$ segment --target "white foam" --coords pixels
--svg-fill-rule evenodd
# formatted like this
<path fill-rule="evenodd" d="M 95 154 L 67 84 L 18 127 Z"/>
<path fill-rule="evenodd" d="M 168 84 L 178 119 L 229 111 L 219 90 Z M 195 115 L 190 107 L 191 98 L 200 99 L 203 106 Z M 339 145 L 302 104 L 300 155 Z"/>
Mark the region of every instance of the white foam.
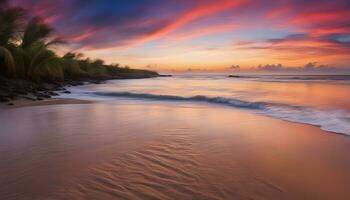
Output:
<path fill-rule="evenodd" d="M 223 105 L 238 108 L 248 109 L 259 114 L 289 121 L 294 122 L 309 124 L 317 126 L 326 131 L 340 133 L 350 135 L 350 113 L 342 110 L 319 110 L 312 108 L 266 102 L 250 102 L 237 99 L 222 97 L 211 97 L 198 95 L 189 97 L 170 95 L 163 95 L 143 93 L 119 92 L 89 92 L 76 88 L 71 89 L 72 94 L 61 94 L 60 98 L 69 98 L 99 101 L 113 101 L 119 98 L 159 101 L 171 101 L 194 102 L 200 102 Z"/>

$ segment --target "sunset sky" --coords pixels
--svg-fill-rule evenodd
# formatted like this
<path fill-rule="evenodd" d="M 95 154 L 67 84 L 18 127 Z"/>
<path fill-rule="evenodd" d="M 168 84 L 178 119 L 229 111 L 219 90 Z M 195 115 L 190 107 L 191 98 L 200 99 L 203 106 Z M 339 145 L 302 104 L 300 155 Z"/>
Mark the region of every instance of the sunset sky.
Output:
<path fill-rule="evenodd" d="M 159 70 L 185 70 L 189 69 L 222 70 L 247 69 L 261 65 L 261 68 L 270 69 L 292 67 L 316 68 L 325 69 L 330 67 L 343 68 L 350 68 L 350 0 L 194 0 L 57 0 L 53 1 L 41 0 L 10 0 L 11 6 L 19 5 L 29 9 L 31 14 L 41 16 L 56 28 L 57 34 L 63 36 L 69 43 L 65 50 L 73 50 L 81 52 L 92 58 L 101 58 L 110 63 L 119 63 L 141 68 L 146 67 Z"/>

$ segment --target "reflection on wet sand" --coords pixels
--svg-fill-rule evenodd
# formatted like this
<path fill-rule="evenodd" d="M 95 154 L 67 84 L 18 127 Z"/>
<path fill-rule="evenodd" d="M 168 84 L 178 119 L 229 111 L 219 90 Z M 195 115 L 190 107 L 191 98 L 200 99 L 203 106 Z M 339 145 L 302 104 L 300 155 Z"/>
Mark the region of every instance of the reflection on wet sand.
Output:
<path fill-rule="evenodd" d="M 281 121 L 226 107 L 186 104 L 179 106 L 174 103 L 162 104 L 144 103 L 139 105 L 119 102 L 118 104 L 110 103 L 94 103 L 82 105 L 56 105 L 18 108 L 3 110 L 0 114 L 1 139 L 0 144 L 0 199 L 341 199 L 350 199 L 350 192 L 346 189 L 350 182 L 350 157 L 348 153 L 350 142 L 348 137 L 324 132 L 315 127 Z"/>

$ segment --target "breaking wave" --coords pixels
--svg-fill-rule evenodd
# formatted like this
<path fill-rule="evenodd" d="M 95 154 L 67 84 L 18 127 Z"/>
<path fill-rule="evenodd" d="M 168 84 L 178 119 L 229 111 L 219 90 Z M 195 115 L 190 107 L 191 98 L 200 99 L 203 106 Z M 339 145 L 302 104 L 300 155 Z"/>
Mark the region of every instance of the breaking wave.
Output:
<path fill-rule="evenodd" d="M 283 104 L 268 102 L 250 102 L 232 98 L 222 97 L 212 97 L 199 95 L 190 97 L 170 95 L 163 95 L 143 93 L 119 92 L 93 92 L 89 94 L 96 97 L 111 98 L 126 98 L 157 101 L 170 101 L 193 102 L 200 102 L 228 106 L 238 108 L 248 109 L 256 113 L 293 122 L 303 123 L 318 126 L 322 129 L 328 131 L 350 135 L 350 113 L 343 110 L 318 110 L 313 108 L 307 107 Z"/>

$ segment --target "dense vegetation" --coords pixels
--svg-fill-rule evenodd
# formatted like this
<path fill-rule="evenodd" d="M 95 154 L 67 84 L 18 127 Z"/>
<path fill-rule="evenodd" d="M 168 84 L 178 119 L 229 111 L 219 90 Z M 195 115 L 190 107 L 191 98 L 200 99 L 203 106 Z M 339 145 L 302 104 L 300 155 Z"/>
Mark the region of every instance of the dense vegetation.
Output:
<path fill-rule="evenodd" d="M 145 70 L 130 69 L 129 67 L 121 67 L 117 64 L 111 65 L 107 65 L 101 59 L 93 60 L 88 58 L 84 58 L 82 54 L 70 52 L 62 56 L 58 56 L 52 49 L 54 46 L 66 44 L 61 38 L 55 37 L 53 28 L 43 22 L 38 16 L 26 21 L 27 16 L 26 11 L 21 8 L 5 8 L 3 1 L 0 0 L 0 75 L 9 78 L 23 79 L 37 82 L 58 81 L 70 80 L 93 79 L 128 78 L 142 78 L 158 76 L 156 72 Z"/>

